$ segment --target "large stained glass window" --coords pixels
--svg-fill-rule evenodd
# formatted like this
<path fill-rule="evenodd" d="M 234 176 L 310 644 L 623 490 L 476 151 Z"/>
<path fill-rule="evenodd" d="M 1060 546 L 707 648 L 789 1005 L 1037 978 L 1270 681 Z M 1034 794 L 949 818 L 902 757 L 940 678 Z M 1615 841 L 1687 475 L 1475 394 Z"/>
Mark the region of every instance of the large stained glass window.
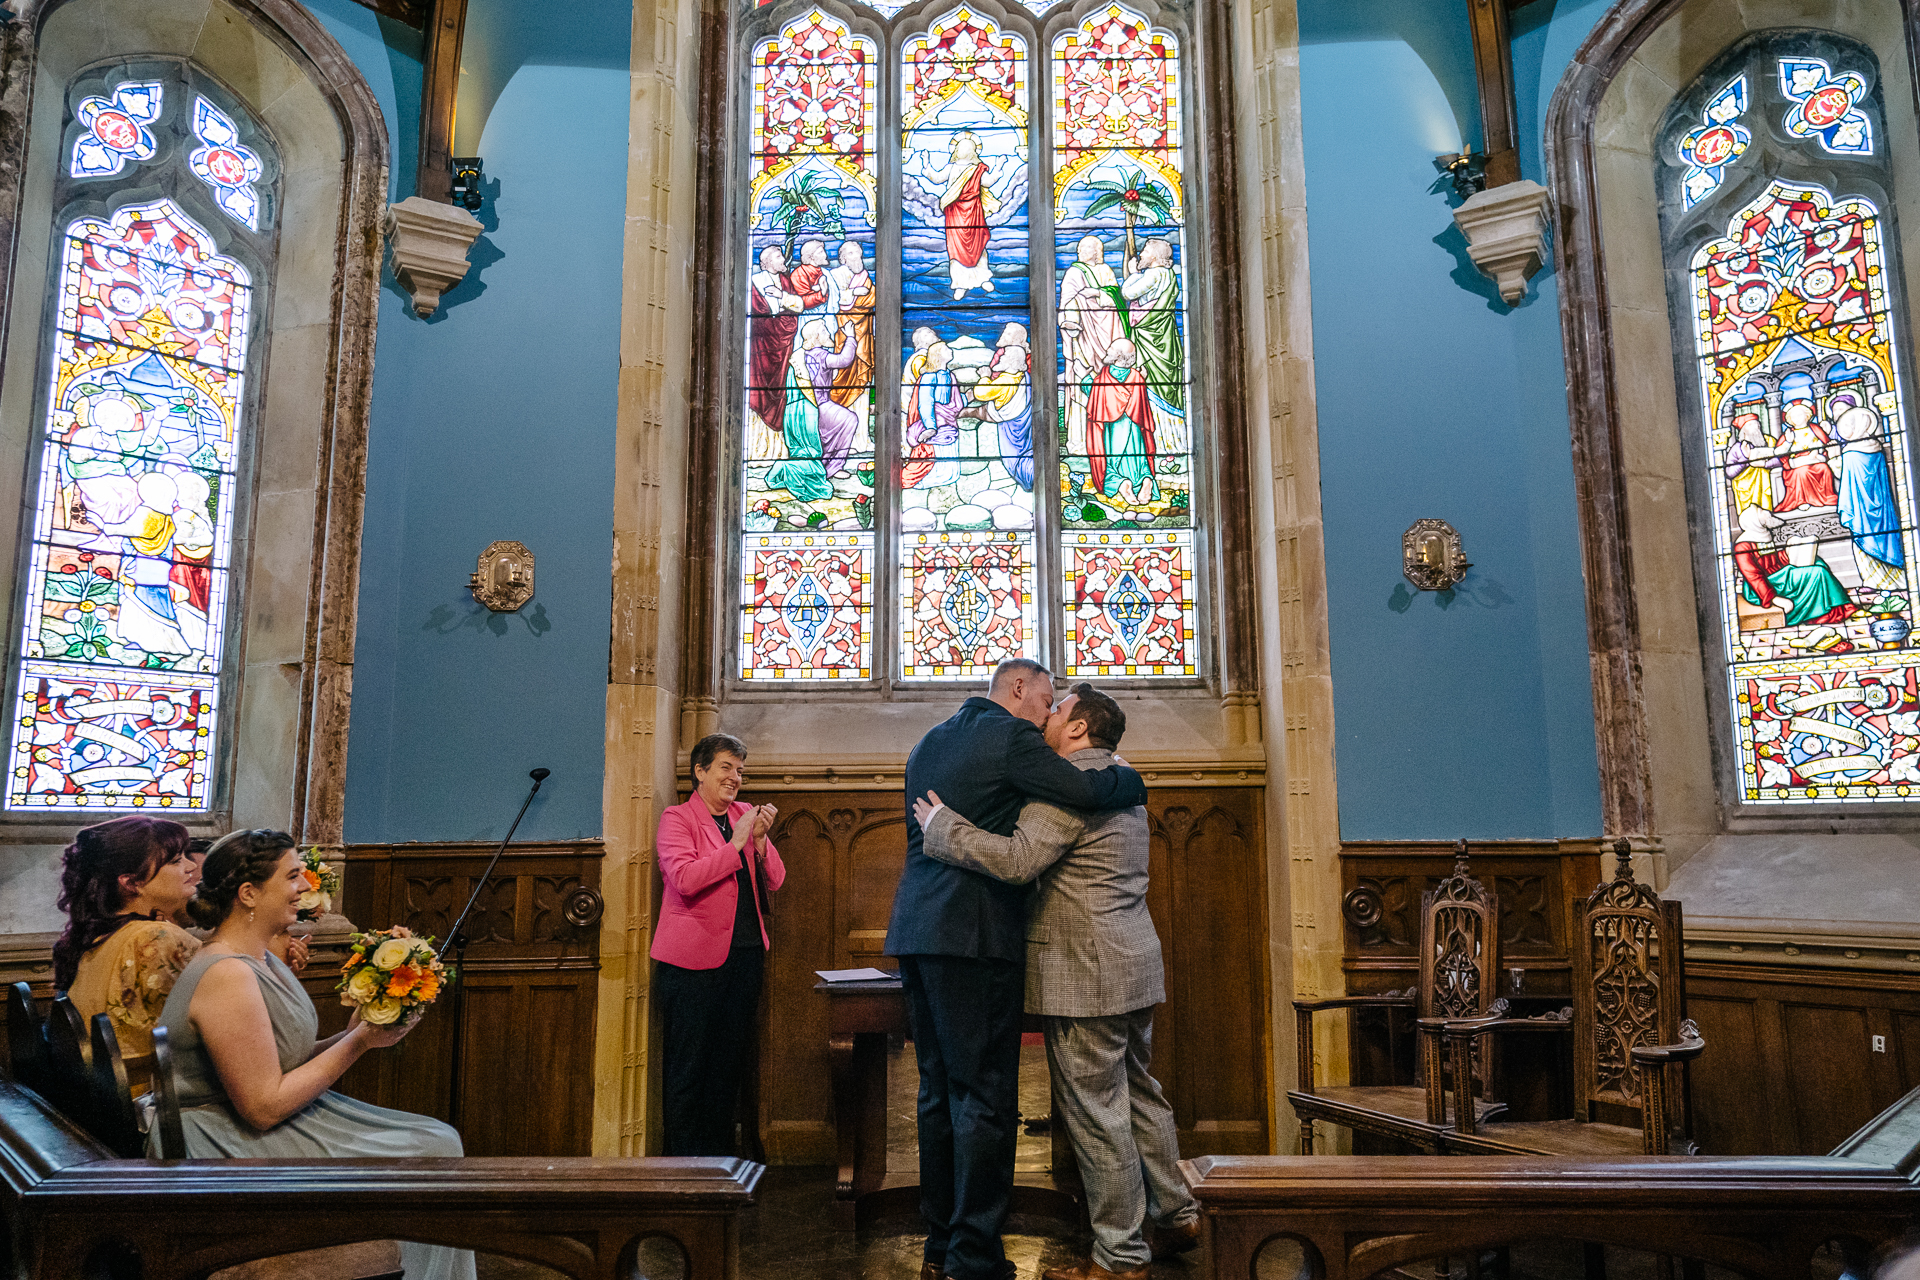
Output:
<path fill-rule="evenodd" d="M 48 383 L 30 492 L 36 493 L 22 603 L 6 806 L 14 810 L 208 809 L 214 802 L 236 518 L 254 303 L 254 276 L 211 235 L 204 216 L 220 210 L 245 223 L 227 199 L 207 202 L 198 217 L 174 199 L 151 195 L 164 167 L 193 172 L 194 127 L 190 69 L 170 68 L 154 79 L 129 79 L 80 98 L 69 126 L 64 204 L 99 210 L 63 219 L 56 236 Z M 222 110 L 223 140 L 251 159 L 229 196 L 266 174 L 259 152 L 240 143 L 240 127 Z M 133 188 L 128 200 L 116 203 L 109 178 Z M 265 202 L 253 191 L 249 208 L 257 221 Z"/>
<path fill-rule="evenodd" d="M 1030 166 L 1027 46 L 964 6 L 937 20 L 902 48 L 901 185 L 901 376 L 899 597 L 901 674 L 908 678 L 974 679 L 1012 656 L 1035 656 L 1036 576 L 1028 188 Z"/>
<path fill-rule="evenodd" d="M 747 203 L 749 256 L 743 506 L 741 675 L 760 680 L 868 679 L 874 668 L 875 489 L 874 389 L 877 49 L 824 11 L 814 10 L 754 48 L 752 75 L 752 149 Z"/>
<path fill-rule="evenodd" d="M 1037 656 L 1069 674 L 1114 678 L 1197 677 L 1196 602 L 1179 39 L 1117 2 L 1077 16 L 1052 0 L 1029 0 L 1022 8 L 955 4 L 899 18 L 903 4 L 780 6 L 752 39 L 742 460 L 739 676 L 750 681 L 977 681 L 1007 656 Z"/>
<path fill-rule="evenodd" d="M 1724 186 L 1687 221 L 1666 204 L 1669 252 L 1681 260 L 1674 304 L 1694 349 L 1706 508 L 1714 607 L 1721 632 L 1735 802 L 1755 806 L 1899 801 L 1920 796 L 1920 651 L 1914 647 L 1917 556 L 1907 379 L 1892 226 L 1882 159 L 1835 169 L 1829 156 L 1873 138 L 1865 51 L 1816 49 L 1843 62 L 1832 69 L 1793 38 L 1759 42 L 1730 56 L 1758 87 L 1739 132 L 1762 141 L 1728 158 Z M 1771 129 L 1761 113 L 1775 113 L 1781 129 Z"/>

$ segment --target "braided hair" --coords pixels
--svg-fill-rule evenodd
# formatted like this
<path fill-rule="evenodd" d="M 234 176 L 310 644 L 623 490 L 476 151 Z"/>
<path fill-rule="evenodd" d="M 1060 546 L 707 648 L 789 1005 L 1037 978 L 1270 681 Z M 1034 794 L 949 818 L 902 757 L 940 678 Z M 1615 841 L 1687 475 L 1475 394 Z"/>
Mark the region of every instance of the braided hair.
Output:
<path fill-rule="evenodd" d="M 287 833 L 269 829 L 246 829 L 230 833 L 212 844 L 202 865 L 202 877 L 195 896 L 186 907 L 195 923 L 205 928 L 216 928 L 233 910 L 239 888 L 245 884 L 260 885 L 270 879 L 287 851 L 298 847 L 296 841 Z"/>
<path fill-rule="evenodd" d="M 125 910 L 130 896 L 119 880 L 129 875 L 142 885 L 162 867 L 185 853 L 189 838 L 187 829 L 175 821 L 130 815 L 81 829 L 64 851 L 58 907 L 69 914 L 68 925 L 53 946 L 54 984 L 59 991 L 70 987 L 83 955 L 134 917 Z"/>

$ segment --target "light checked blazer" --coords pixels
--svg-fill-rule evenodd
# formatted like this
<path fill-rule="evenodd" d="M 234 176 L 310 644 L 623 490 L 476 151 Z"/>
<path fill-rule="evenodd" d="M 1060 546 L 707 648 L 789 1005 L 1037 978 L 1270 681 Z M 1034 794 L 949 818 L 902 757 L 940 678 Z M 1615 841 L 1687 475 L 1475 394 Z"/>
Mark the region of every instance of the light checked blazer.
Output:
<path fill-rule="evenodd" d="M 1027 936 L 1026 1012 L 1071 1017 L 1101 1017 L 1128 1013 L 1165 1000 L 1161 946 L 1146 904 L 1150 839 L 1145 807 L 1085 815 L 1035 800 L 1023 807 L 1014 836 L 1004 838 L 978 829 L 946 805 L 939 809 L 925 832 L 924 852 L 935 859 L 1014 883 L 1039 882 L 1029 908 Z M 1074 754 L 1069 760 L 1081 770 L 1100 770 L 1114 763 L 1111 751 L 1090 747 Z"/>

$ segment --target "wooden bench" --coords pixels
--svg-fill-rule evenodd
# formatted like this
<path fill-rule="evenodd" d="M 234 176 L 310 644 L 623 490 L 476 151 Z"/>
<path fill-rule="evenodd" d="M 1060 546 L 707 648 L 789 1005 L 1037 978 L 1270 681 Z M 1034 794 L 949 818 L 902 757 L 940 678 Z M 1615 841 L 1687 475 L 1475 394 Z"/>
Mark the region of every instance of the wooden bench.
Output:
<path fill-rule="evenodd" d="M 123 1158 L 36 1092 L 7 1076 L 0 1079 L 0 1229 L 13 1251 L 8 1275 L 34 1280 L 133 1275 L 146 1280 L 248 1280 L 255 1276 L 374 1276 L 354 1259 L 380 1250 L 342 1250 L 340 1246 L 405 1239 L 531 1260 L 577 1280 L 628 1280 L 643 1240 L 670 1239 L 684 1255 L 686 1280 L 733 1280 L 737 1273 L 738 1212 L 752 1202 L 763 1166 L 733 1159 L 473 1158 L 311 1161 Z M 90 1061 L 83 1062 L 71 1017 L 58 1013 L 43 1040 L 25 1033 L 33 1007 L 15 1008 L 26 992 L 9 996 L 9 1048 L 14 1069 L 58 1093 L 63 1072 L 119 1063 L 105 1016 L 96 1020 Z M 70 1079 L 65 1087 L 96 1128 L 92 1097 Z M 180 1150 L 177 1117 L 165 1145 Z M 314 1253 L 302 1266 L 290 1255 Z"/>
<path fill-rule="evenodd" d="M 1356 1280 L 1437 1258 L 1469 1258 L 1471 1275 L 1484 1253 L 1542 1240 L 1576 1241 L 1586 1245 L 1589 1275 L 1603 1247 L 1637 1249 L 1661 1257 L 1664 1275 L 1679 1258 L 1693 1275 L 1706 1263 L 1763 1280 L 1807 1280 L 1815 1253 L 1832 1246 L 1859 1276 L 1871 1251 L 1899 1237 L 1920 1218 L 1920 1089 L 1916 1089 L 1825 1157 L 1630 1157 L 1586 1160 L 1511 1156 L 1303 1157 L 1203 1157 L 1181 1164 L 1205 1217 L 1215 1280 L 1242 1280 L 1255 1275 L 1261 1248 L 1283 1239 L 1306 1254 L 1304 1271 L 1320 1280 Z"/>

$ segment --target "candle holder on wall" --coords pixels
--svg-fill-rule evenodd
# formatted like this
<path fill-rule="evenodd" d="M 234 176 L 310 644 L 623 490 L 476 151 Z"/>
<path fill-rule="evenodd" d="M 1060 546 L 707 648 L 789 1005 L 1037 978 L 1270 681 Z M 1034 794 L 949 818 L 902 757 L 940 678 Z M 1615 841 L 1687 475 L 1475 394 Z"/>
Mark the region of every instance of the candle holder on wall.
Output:
<path fill-rule="evenodd" d="M 1418 590 L 1437 591 L 1450 589 L 1463 579 L 1471 565 L 1462 552 L 1460 535 L 1449 523 L 1437 519 L 1420 519 L 1403 534 L 1403 573 Z"/>

